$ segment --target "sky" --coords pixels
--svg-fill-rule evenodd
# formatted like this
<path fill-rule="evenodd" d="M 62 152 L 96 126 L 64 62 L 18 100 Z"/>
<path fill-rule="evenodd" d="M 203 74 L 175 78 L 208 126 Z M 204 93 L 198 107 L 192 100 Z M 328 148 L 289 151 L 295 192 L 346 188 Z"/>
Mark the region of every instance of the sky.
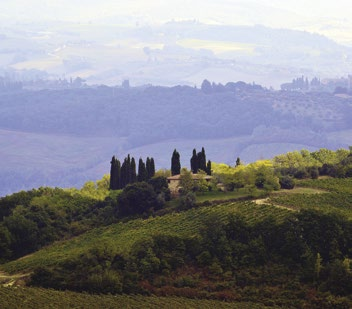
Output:
<path fill-rule="evenodd" d="M 236 16 L 236 10 L 239 7 L 249 7 L 253 9 L 252 13 L 254 18 L 258 15 L 263 7 L 268 7 L 282 10 L 283 17 L 281 23 L 285 23 L 285 16 L 292 14 L 296 14 L 296 23 L 302 21 L 306 18 L 350 18 L 352 11 L 352 7 L 349 1 L 345 0 L 326 1 L 322 0 L 288 0 L 284 1 L 280 0 L 220 0 L 216 1 L 208 0 L 135 0 L 124 1 L 108 0 L 35 0 L 13 0 L 9 1 L 1 1 L 0 8 L 3 16 L 4 14 L 16 19 L 38 19 L 42 18 L 67 20 L 74 21 L 78 20 L 83 21 L 104 17 L 111 15 L 146 15 L 155 21 L 173 18 L 177 19 L 180 18 L 211 19 L 215 16 L 221 16 L 221 13 L 227 19 L 228 15 Z"/>
<path fill-rule="evenodd" d="M 0 22 L 11 22 L 53 20 L 80 22 L 101 22 L 105 19 L 112 16 L 128 16 L 146 23 L 160 23 L 172 20 L 196 20 L 200 22 L 223 24 L 248 25 L 259 24 L 275 28 L 285 28 L 301 30 L 323 34 L 341 43 L 347 42 L 352 45 L 352 6 L 348 0 L 325 1 L 321 0 L 222 0 L 215 1 L 211 0 L 123 0 L 84 0 L 15 0 L 7 1 L 1 0 L 0 5 Z"/>

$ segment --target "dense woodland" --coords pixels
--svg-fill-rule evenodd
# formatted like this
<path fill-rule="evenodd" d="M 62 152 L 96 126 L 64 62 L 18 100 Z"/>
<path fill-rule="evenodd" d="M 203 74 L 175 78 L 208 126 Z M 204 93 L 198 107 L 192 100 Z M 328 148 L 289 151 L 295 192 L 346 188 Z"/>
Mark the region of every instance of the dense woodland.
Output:
<path fill-rule="evenodd" d="M 148 179 L 139 175 L 147 175 L 147 169 L 142 159 L 134 180 L 122 189 L 111 188 L 111 177 L 107 175 L 97 182 L 88 182 L 80 189 L 41 188 L 17 193 L 0 199 L 0 245 L 1 269 L 10 272 L 32 273 L 26 280 L 28 285 L 63 290 L 96 293 L 156 295 L 225 300 L 229 302 L 252 302 L 268 305 L 317 308 L 349 308 L 352 303 L 352 278 L 351 267 L 352 229 L 351 194 L 352 156 L 350 150 L 342 149 L 335 151 L 322 149 L 314 152 L 304 150 L 283 154 L 272 159 L 244 165 L 238 157 L 234 166 L 212 163 L 212 183 L 193 182 L 190 170 L 177 164 L 180 169 L 182 189 L 178 197 L 171 197 L 166 178 L 172 171 L 160 170 Z M 263 205 L 257 205 L 251 200 L 267 198 Z M 190 156 L 190 167 L 194 166 L 196 150 Z M 132 165 L 132 158 L 127 157 L 123 162 Z M 175 148 L 171 158 L 180 156 Z M 206 159 L 204 147 L 199 157 Z M 113 157 L 111 168 L 119 160 Z M 205 171 L 198 169 L 199 174 L 207 175 Z"/>
<path fill-rule="evenodd" d="M 294 128 L 300 132 L 298 124 L 317 132 L 335 129 L 349 128 L 348 118 L 351 113 L 350 100 L 337 97 L 330 93 L 316 92 L 270 91 L 258 85 L 253 85 L 242 82 L 230 82 L 225 85 L 212 83 L 205 80 L 200 88 L 185 86 L 166 87 L 150 86 L 131 88 L 122 88 L 102 86 L 94 88 L 30 91 L 25 90 L 4 92 L 0 92 L 0 107 L 3 112 L 0 116 L 1 128 L 33 132 L 76 134 L 83 136 L 128 136 L 132 144 L 139 145 L 168 138 L 225 137 L 252 133 L 253 129 L 261 125 L 278 126 L 284 128 Z M 285 111 L 277 106 L 277 100 L 289 105 Z M 324 110 L 331 110 L 331 114 L 326 117 L 318 116 Z M 315 113 L 308 108 L 301 110 L 302 106 L 315 106 Z M 242 115 L 234 120 L 235 115 Z"/>

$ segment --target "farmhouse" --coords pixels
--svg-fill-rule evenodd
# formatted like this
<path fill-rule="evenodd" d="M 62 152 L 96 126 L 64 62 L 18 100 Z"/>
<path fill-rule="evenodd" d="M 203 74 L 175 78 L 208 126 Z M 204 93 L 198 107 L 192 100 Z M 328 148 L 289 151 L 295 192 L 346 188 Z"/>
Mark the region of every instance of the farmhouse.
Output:
<path fill-rule="evenodd" d="M 181 178 L 182 175 L 178 174 L 167 178 L 168 182 L 168 186 L 172 194 L 178 194 L 181 188 L 180 184 Z M 200 174 L 194 174 L 192 173 L 191 175 L 194 182 L 196 183 L 200 181 L 200 180 L 204 180 L 209 183 L 212 178 L 212 176 Z"/>

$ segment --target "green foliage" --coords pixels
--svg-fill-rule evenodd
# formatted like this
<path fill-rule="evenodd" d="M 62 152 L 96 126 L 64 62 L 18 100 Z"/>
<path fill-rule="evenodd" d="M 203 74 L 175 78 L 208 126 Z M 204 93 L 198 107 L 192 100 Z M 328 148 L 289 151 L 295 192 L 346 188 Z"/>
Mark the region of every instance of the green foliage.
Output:
<path fill-rule="evenodd" d="M 82 308 L 99 309 L 104 308 L 108 309 L 121 308 L 151 309 L 158 308 L 169 308 L 180 309 L 189 308 L 210 309 L 214 308 L 243 309 L 258 309 L 265 308 L 262 304 L 258 304 L 251 302 L 227 302 L 216 300 L 194 299 L 183 297 L 171 297 L 132 295 L 93 295 L 85 293 L 80 293 L 68 291 L 56 291 L 51 289 L 33 288 L 28 287 L 24 288 L 0 287 L 0 294 L 1 304 L 3 308 L 11 309 L 22 308 L 34 309 L 41 308 Z"/>
<path fill-rule="evenodd" d="M 299 181 L 296 186 L 319 189 L 322 191 L 318 191 L 314 194 L 301 193 L 289 194 L 277 194 L 270 196 L 270 201 L 275 204 L 287 206 L 294 209 L 315 209 L 325 213 L 338 213 L 352 219 L 352 214 L 351 210 L 352 204 L 352 193 L 351 195 L 352 178 L 344 178 L 340 179 L 334 178 L 329 178 L 325 179 L 309 180 Z"/>
<path fill-rule="evenodd" d="M 278 177 L 274 175 L 274 173 L 273 169 L 264 165 L 262 165 L 256 170 L 255 177 L 255 184 L 257 188 L 261 189 L 265 189 L 266 191 L 279 190 L 280 186 Z"/>
<path fill-rule="evenodd" d="M 68 241 L 57 243 L 23 259 L 2 265 L 2 269 L 21 271 L 34 271 L 31 280 L 33 285 L 95 293 L 154 293 L 158 295 L 187 295 L 191 297 L 210 297 L 229 300 L 235 296 L 245 300 L 261 299 L 266 304 L 302 307 L 326 301 L 330 304 L 350 305 L 351 283 L 350 265 L 352 240 L 352 223 L 340 214 L 344 213 L 351 216 L 351 179 L 315 179 L 296 181 L 300 187 L 326 189 L 326 193 L 313 194 L 295 193 L 301 191 L 294 189 L 290 193 L 271 194 L 269 202 L 274 205 L 260 205 L 250 202 L 224 203 L 207 207 L 194 207 L 194 181 L 188 171 L 182 171 L 186 176 L 184 187 L 190 189 L 180 199 L 181 208 L 187 211 L 141 220 L 132 220 L 115 224 L 105 228 L 93 229 L 83 235 Z M 15 199 L 7 199 L 5 212 L 11 215 L 5 216 L 0 226 L 0 249 L 5 255 L 26 254 L 18 249 L 35 250 L 44 244 L 49 244 L 59 237 L 70 235 L 75 225 L 86 219 L 91 226 L 100 225 L 110 214 L 115 217 L 117 208 L 120 215 L 150 214 L 161 205 L 158 200 L 167 188 L 166 177 L 154 177 L 147 183 L 135 183 L 126 187 L 120 195 L 115 190 L 103 200 L 87 198 L 95 195 L 97 190 L 105 190 L 109 185 L 108 177 L 98 185 L 89 182 L 79 191 L 66 191 L 55 189 L 43 189 L 39 195 L 28 193 L 30 198 L 22 195 L 20 199 L 24 205 L 12 205 Z M 223 167 L 230 179 L 243 183 L 243 191 L 256 195 L 250 189 L 262 192 L 278 189 L 278 179 L 270 162 L 262 161 L 247 166 Z M 291 186 L 292 177 L 286 174 L 280 178 L 280 184 Z M 318 167 L 313 166 L 303 168 L 312 177 Z M 303 296 L 307 290 L 314 290 L 317 296 L 313 298 Z M 296 213 L 280 207 L 286 205 L 302 211 Z M 304 160 L 311 155 L 302 150 L 301 155 Z M 206 293 L 203 283 L 208 281 Z M 87 201 L 89 206 L 82 206 Z M 78 209 L 70 206 L 76 204 Z"/>
<path fill-rule="evenodd" d="M 192 192 L 188 192 L 183 194 L 182 194 L 180 198 L 179 199 L 179 209 L 184 210 L 190 209 L 195 206 L 196 202 L 196 195 Z"/>
<path fill-rule="evenodd" d="M 185 168 L 184 167 L 181 171 L 180 178 L 180 183 L 179 185 L 181 189 L 181 194 L 184 195 L 194 191 L 195 185 L 194 180 L 193 180 L 191 171 L 189 171 Z"/>
<path fill-rule="evenodd" d="M 2 221 L 0 224 L 0 249 L 2 252 L 1 259 L 11 259 L 23 256 L 64 237 L 71 237 L 87 230 L 91 227 L 111 222 L 114 216 L 109 210 L 112 209 L 109 203 L 101 200 L 107 196 L 109 183 L 108 175 L 105 175 L 102 180 L 95 182 L 87 182 L 81 190 L 73 189 L 67 190 L 47 188 L 42 188 L 25 192 L 4 198 L 0 199 L 0 205 L 4 205 Z"/>
<path fill-rule="evenodd" d="M 174 149 L 174 151 L 172 155 L 171 162 L 171 176 L 180 174 L 181 170 L 180 158 L 180 154 L 178 153 L 176 149 Z"/>
<path fill-rule="evenodd" d="M 279 178 L 280 187 L 283 189 L 293 189 L 295 185 L 295 181 L 294 181 L 293 177 L 286 175 L 287 176 L 283 176 Z"/>
<path fill-rule="evenodd" d="M 193 208 L 187 211 L 178 213 L 173 213 L 160 217 L 132 220 L 125 223 L 121 222 L 107 227 L 97 229 L 93 229 L 73 239 L 55 243 L 49 247 L 44 248 L 24 259 L 13 261 L 3 265 L 2 268 L 9 272 L 18 271 L 26 271 L 41 266 L 50 266 L 76 257 L 93 247 L 104 240 L 111 242 L 116 250 L 116 254 L 127 254 L 135 242 L 145 239 L 146 235 L 152 235 L 156 233 L 174 234 L 186 238 L 192 235 L 196 235 L 205 220 L 213 214 L 217 214 L 222 220 L 226 221 L 229 214 L 237 213 L 241 214 L 245 221 L 251 225 L 269 216 L 275 216 L 278 221 L 282 221 L 290 212 L 287 210 L 265 205 L 257 205 L 251 202 L 229 202 L 207 207 Z"/>
<path fill-rule="evenodd" d="M 146 181 L 147 179 L 147 170 L 145 164 L 142 159 L 142 158 L 139 159 L 138 170 L 138 178 L 137 178 L 139 182 Z"/>
<path fill-rule="evenodd" d="M 352 168 L 351 162 L 349 162 L 350 152 L 345 149 L 339 149 L 334 151 L 323 148 L 311 153 L 307 150 L 295 151 L 280 155 L 273 158 L 274 169 L 283 175 L 293 175 L 299 179 L 303 179 L 308 178 L 317 179 L 319 175 L 327 175 L 335 177 L 347 177 Z"/>
<path fill-rule="evenodd" d="M 157 196 L 152 186 L 145 182 L 139 182 L 132 184 L 128 185 L 118 197 L 118 212 L 120 216 L 124 216 L 147 213 L 153 211 L 154 208 L 157 209 L 163 205 L 158 205 L 157 200 Z"/>

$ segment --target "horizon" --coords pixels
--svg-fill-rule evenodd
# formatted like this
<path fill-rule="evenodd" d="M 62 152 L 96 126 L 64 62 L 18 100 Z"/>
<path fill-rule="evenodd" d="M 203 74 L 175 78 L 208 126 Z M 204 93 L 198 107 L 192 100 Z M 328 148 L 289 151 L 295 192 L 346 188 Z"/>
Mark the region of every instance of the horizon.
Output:
<path fill-rule="evenodd" d="M 102 23 L 112 17 L 119 16 L 132 18 L 136 22 L 146 23 L 151 25 L 174 20 L 182 21 L 187 20 L 193 20 L 207 24 L 211 23 L 229 25 L 253 25 L 260 24 L 268 27 L 300 30 L 324 35 L 340 43 L 352 46 L 352 35 L 350 31 L 349 20 L 352 13 L 352 9 L 348 1 L 342 0 L 331 2 L 313 0 L 308 2 L 302 0 L 292 1 L 294 0 L 285 1 L 253 0 L 249 1 L 237 0 L 232 1 L 222 0 L 215 4 L 209 1 L 196 0 L 191 3 L 184 1 L 170 0 L 161 2 L 138 0 L 120 3 L 110 0 L 103 0 L 98 2 L 94 0 L 87 1 L 83 4 L 78 1 L 70 1 L 34 0 L 29 3 L 22 0 L 15 0 L 7 3 L 0 4 L 0 17 L 3 22 L 8 23 L 55 21 Z"/>

